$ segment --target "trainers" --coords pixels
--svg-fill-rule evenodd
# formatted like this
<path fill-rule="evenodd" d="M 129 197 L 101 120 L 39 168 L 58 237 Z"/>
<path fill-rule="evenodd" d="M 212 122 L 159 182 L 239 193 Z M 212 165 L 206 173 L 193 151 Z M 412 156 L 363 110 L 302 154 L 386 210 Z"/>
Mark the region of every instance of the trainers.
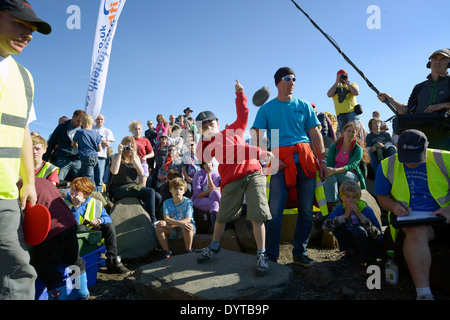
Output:
<path fill-rule="evenodd" d="M 269 267 L 268 258 L 265 254 L 261 254 L 257 259 L 256 276 L 263 276 L 269 271 Z"/>
<path fill-rule="evenodd" d="M 158 260 L 161 261 L 159 260 L 164 260 L 170 258 L 172 255 L 172 251 L 170 251 L 162 250 L 162 253 Z"/>
<path fill-rule="evenodd" d="M 220 249 L 220 246 L 217 250 L 211 249 L 209 246 L 203 249 L 201 254 L 200 257 L 197 258 L 197 262 L 199 263 L 203 263 L 209 261 L 215 254 L 219 253 Z"/>
<path fill-rule="evenodd" d="M 307 256 L 303 255 L 299 256 L 301 257 L 293 257 L 294 262 L 298 263 L 303 266 L 306 267 L 310 267 L 318 262 L 313 260 Z"/>

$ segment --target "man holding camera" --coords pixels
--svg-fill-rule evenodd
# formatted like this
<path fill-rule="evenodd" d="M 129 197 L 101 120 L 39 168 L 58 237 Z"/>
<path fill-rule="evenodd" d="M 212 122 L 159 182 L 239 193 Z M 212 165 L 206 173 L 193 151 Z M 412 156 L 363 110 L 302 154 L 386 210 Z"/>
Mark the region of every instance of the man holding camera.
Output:
<path fill-rule="evenodd" d="M 347 122 L 355 122 L 359 127 L 359 115 L 355 111 L 355 106 L 358 104 L 356 100 L 356 96 L 359 95 L 359 88 L 356 83 L 350 83 L 348 78 L 348 74 L 343 68 L 337 72 L 336 80 L 332 87 L 328 90 L 327 97 L 333 98 L 338 124 L 338 130 L 342 135 L 343 128 Z"/>

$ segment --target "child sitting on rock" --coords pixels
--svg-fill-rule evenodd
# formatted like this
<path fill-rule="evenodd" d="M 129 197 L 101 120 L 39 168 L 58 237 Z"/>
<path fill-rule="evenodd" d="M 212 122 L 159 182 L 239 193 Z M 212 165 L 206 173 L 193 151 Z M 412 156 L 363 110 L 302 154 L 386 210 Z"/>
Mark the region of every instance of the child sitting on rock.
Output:
<path fill-rule="evenodd" d="M 324 231 L 332 232 L 338 241 L 340 250 L 346 252 L 345 260 L 349 261 L 354 260 L 358 255 L 361 263 L 370 265 L 375 263 L 377 255 L 379 254 L 380 244 L 382 233 L 380 224 L 374 213 L 373 209 L 367 205 L 365 201 L 361 200 L 361 189 L 357 182 L 350 180 L 341 183 L 339 190 L 339 195 L 343 203 L 337 206 L 323 223 L 322 227 Z"/>
<path fill-rule="evenodd" d="M 186 181 L 181 178 L 176 178 L 170 181 L 169 189 L 173 197 L 164 201 L 163 208 L 164 220 L 160 220 L 156 225 L 156 234 L 163 250 L 162 259 L 169 258 L 171 257 L 172 253 L 169 248 L 168 239 L 184 239 L 186 253 L 192 252 L 193 238 L 196 232 L 196 228 L 193 216 L 193 205 L 191 199 L 184 197 L 187 187 Z"/>

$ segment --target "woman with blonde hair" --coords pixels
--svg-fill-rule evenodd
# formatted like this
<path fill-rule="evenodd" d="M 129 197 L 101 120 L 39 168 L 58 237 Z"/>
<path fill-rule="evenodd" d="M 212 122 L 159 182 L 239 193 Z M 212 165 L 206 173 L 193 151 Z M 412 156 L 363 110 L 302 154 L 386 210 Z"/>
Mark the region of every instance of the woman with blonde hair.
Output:
<path fill-rule="evenodd" d="M 149 169 L 147 159 L 150 159 L 154 157 L 154 153 L 153 148 L 149 140 L 142 136 L 143 129 L 142 128 L 142 123 L 139 121 L 132 121 L 129 125 L 129 130 L 133 135 L 135 142 L 137 154 L 140 160 L 143 170 L 143 174 L 139 176 L 139 180 L 142 185 L 145 186 L 147 185 L 147 180 L 149 176 Z"/>
<path fill-rule="evenodd" d="M 137 154 L 137 150 L 135 140 L 131 135 L 123 138 L 118 147 L 118 153 L 114 154 L 111 163 L 110 171 L 113 176 L 111 183 L 111 190 L 110 194 L 115 202 L 126 197 L 136 197 L 140 199 L 144 202 L 144 207 L 151 219 L 153 223 L 157 223 L 156 213 L 156 209 L 160 204 L 162 200 L 161 195 L 151 188 L 146 187 L 139 183 L 139 176 L 142 176 L 144 171 L 139 158 Z"/>

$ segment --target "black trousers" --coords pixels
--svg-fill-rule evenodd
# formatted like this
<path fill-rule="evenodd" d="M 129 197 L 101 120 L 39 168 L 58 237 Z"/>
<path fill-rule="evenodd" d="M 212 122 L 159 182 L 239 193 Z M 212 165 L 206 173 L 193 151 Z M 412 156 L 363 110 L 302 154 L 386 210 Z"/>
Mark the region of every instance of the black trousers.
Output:
<path fill-rule="evenodd" d="M 75 265 L 80 269 L 80 273 L 85 272 L 85 261 L 80 257 L 79 253 L 77 235 L 77 226 L 75 225 L 51 238 L 32 248 L 31 253 L 31 263 L 35 268 L 39 278 L 46 286 L 48 291 L 63 286 L 65 283 L 64 270 L 58 270 L 58 268 L 64 264 L 68 266 Z"/>
<path fill-rule="evenodd" d="M 116 232 L 114 224 L 110 223 L 108 223 L 100 225 L 100 230 L 102 233 L 102 238 L 104 239 L 104 243 L 106 250 L 105 256 L 111 263 L 113 260 L 117 255 L 117 251 Z M 83 225 L 79 225 L 78 230 L 82 231 L 86 231 L 93 230 Z"/>

